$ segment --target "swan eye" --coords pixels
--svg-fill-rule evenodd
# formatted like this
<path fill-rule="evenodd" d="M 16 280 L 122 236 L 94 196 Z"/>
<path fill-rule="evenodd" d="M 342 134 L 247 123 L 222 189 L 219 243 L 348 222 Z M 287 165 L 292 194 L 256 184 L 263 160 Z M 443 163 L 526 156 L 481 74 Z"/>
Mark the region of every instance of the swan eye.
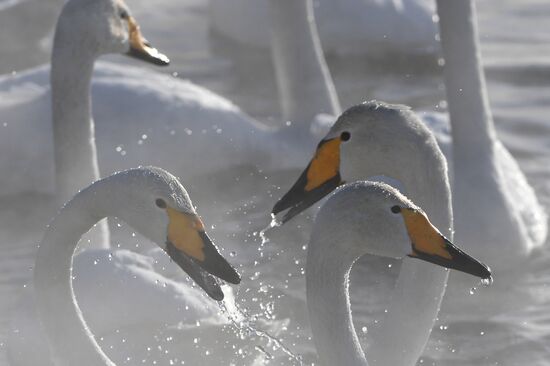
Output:
<path fill-rule="evenodd" d="M 345 131 L 341 133 L 340 137 L 341 141 L 347 142 L 346 141 L 350 140 L 351 136 L 351 134 L 349 132 Z"/>
<path fill-rule="evenodd" d="M 129 17 L 128 11 L 124 9 L 121 9 L 119 13 L 121 19 L 123 19 L 127 20 Z"/>
<path fill-rule="evenodd" d="M 156 199 L 155 202 L 156 206 L 160 208 L 165 209 L 167 206 L 166 202 L 162 199 L 158 198 L 160 199 Z"/>
<path fill-rule="evenodd" d="M 392 213 L 397 214 L 401 212 L 401 208 L 397 205 L 396 205 L 392 207 L 391 208 Z"/>

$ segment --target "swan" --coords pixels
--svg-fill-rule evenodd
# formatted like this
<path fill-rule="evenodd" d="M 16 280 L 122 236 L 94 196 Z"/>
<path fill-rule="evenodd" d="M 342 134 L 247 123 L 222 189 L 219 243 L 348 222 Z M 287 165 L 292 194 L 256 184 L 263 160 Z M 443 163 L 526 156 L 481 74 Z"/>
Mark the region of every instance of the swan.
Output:
<path fill-rule="evenodd" d="M 435 9 L 434 2 L 429 0 L 380 1 L 376 0 L 349 0 L 339 1 L 321 0 L 316 3 L 315 14 L 318 19 L 320 37 L 326 52 L 334 52 L 342 54 L 366 54 L 373 55 L 375 51 L 382 55 L 388 51 L 396 53 L 433 53 L 439 49 L 435 36 L 437 27 L 433 20 Z M 259 1 L 249 0 L 234 0 L 230 2 L 222 0 L 210 0 L 210 23 L 214 32 L 246 46 L 266 48 L 269 43 L 269 26 L 265 27 L 270 21 L 268 0 Z"/>
<path fill-rule="evenodd" d="M 309 53 L 311 78 L 290 83 L 285 90 L 316 90 L 315 96 L 288 111 L 283 118 L 296 122 L 289 126 L 285 124 L 280 128 L 269 128 L 248 116 L 227 99 L 188 81 L 134 67 L 97 61 L 90 90 L 92 67 L 97 57 L 105 53 L 125 53 L 129 46 L 116 41 L 128 31 L 116 9 L 127 9 L 122 2 L 111 0 L 70 0 L 65 6 L 73 11 L 63 11 L 59 17 L 52 55 L 52 84 L 48 82 L 49 68 L 45 66 L 16 74 L 0 77 L 0 170 L 11 174 L 0 174 L 0 195 L 13 196 L 31 192 L 49 195 L 55 190 L 56 174 L 53 158 L 73 160 L 73 166 L 79 166 L 76 156 L 85 156 L 78 151 L 85 148 L 92 154 L 89 140 L 77 142 L 76 138 L 89 138 L 91 131 L 95 131 L 97 162 L 103 175 L 138 165 L 161 165 L 170 171 L 191 178 L 229 169 L 235 164 L 255 164 L 264 170 L 298 167 L 304 163 L 299 159 L 279 159 L 281 152 L 290 156 L 303 156 L 327 130 L 325 120 L 315 118 L 319 112 L 336 116 L 340 113 L 324 62 L 317 59 L 319 45 L 315 43 L 315 35 L 297 37 L 313 44 Z M 81 52 L 84 45 L 96 38 L 100 40 L 95 53 Z M 70 138 L 65 147 L 54 146 L 53 141 L 65 141 L 75 128 L 81 135 Z M 295 19 L 307 18 L 306 7 L 296 7 L 288 2 L 283 6 L 296 8 L 301 12 Z M 79 185 L 70 182 L 75 189 L 92 181 L 88 172 Z M 286 37 L 278 40 L 279 47 L 297 40 Z M 99 27 L 111 18 L 117 29 Z M 52 96 L 54 100 L 53 129 L 49 119 Z M 64 95 L 75 88 L 82 91 L 65 99 Z M 80 60 L 67 57 L 67 53 L 78 53 Z M 91 125 L 91 98 L 95 123 Z M 87 66 L 85 78 L 81 64 Z M 304 32 L 315 31 L 306 26 Z M 99 24 L 91 20 L 104 19 Z M 291 72 L 280 66 L 281 72 Z M 288 62 L 281 58 L 280 64 Z"/>
<path fill-rule="evenodd" d="M 428 216 L 417 206 L 391 186 L 382 183 L 356 182 L 338 189 L 321 208 L 316 217 L 307 252 L 306 279 L 307 293 L 307 303 L 313 337 L 321 364 L 326 365 L 367 366 L 367 359 L 369 365 L 414 365 L 416 360 L 401 358 L 399 344 L 395 339 L 376 345 L 381 349 L 370 348 L 367 355 L 363 352 L 352 321 L 349 294 L 349 275 L 355 261 L 365 254 L 396 258 L 414 258 L 461 271 L 485 279 L 491 279 L 490 269 L 451 244 L 429 220 Z M 433 324 L 434 313 L 421 311 L 410 315 L 414 318 L 399 324 L 393 330 L 399 340 L 404 337 L 414 338 L 418 336 L 417 323 Z M 404 300 L 409 295 L 417 291 L 418 284 L 413 280 L 408 287 L 396 287 L 392 301 Z M 391 363 L 382 361 L 379 356 L 384 353 L 398 354 Z M 424 301 L 431 302 L 432 298 L 428 294 Z M 437 297 L 439 289 L 434 291 L 433 296 Z M 396 315 L 391 309 L 389 315 Z"/>
<path fill-rule="evenodd" d="M 24 90 L 29 87 L 27 80 L 9 80 L 7 94 L 1 93 L 9 102 L 1 108 L 5 127 L 13 123 L 20 127 L 16 132 L 7 127 L 2 131 L 3 149 L 10 149 L 26 141 L 32 152 L 30 156 L 37 159 L 31 166 L 25 165 L 28 154 L 17 149 L 3 158 L 2 171 L 8 170 L 13 173 L 5 185 L 0 185 L 3 195 L 33 192 L 45 182 L 41 175 L 50 169 L 55 173 L 55 183 L 43 186 L 53 188 L 57 204 L 61 205 L 82 187 L 98 179 L 99 175 L 89 92 L 95 58 L 108 53 L 122 53 L 158 65 L 168 65 L 169 59 L 150 45 L 142 35 L 139 26 L 124 2 L 116 0 L 73 0 L 66 3 L 62 10 L 57 24 L 52 54 L 51 78 L 51 106 L 52 124 L 44 123 L 44 114 L 32 109 L 35 100 L 40 104 L 41 98 L 21 101 L 17 97 L 25 93 L 16 87 L 23 85 Z M 98 232 L 99 242 L 108 244 L 108 232 L 103 222 Z M 36 176 L 29 176 L 25 173 L 17 175 L 18 171 L 32 171 L 33 166 L 37 167 Z M 12 115 L 9 101 L 24 113 Z M 43 164 L 48 154 L 54 161 L 54 168 Z M 46 151 L 40 141 L 48 141 Z M 32 181 L 30 188 L 24 183 Z"/>
<path fill-rule="evenodd" d="M 273 207 L 274 215 L 289 209 L 283 217 L 284 223 L 328 194 L 345 181 L 352 182 L 376 176 L 384 176 L 397 181 L 405 193 L 421 206 L 445 236 L 452 241 L 453 228 L 451 197 L 446 161 L 432 133 L 408 107 L 373 101 L 351 107 L 342 114 L 318 146 L 315 156 L 293 186 Z M 414 292 L 391 303 L 388 311 L 393 315 L 386 317 L 382 326 L 373 336 L 372 358 L 379 361 L 381 365 L 414 364 L 420 356 L 429 336 L 437 315 L 447 282 L 448 272 L 439 267 L 429 266 L 424 263 L 405 258 L 397 282 L 399 288 L 415 288 Z M 416 337 L 409 337 L 405 331 L 395 334 L 394 330 L 403 324 L 411 324 L 416 330 Z M 402 352 L 381 352 L 384 344 L 397 344 Z M 420 313 L 431 314 L 430 321 L 421 321 L 414 315 Z"/>
<path fill-rule="evenodd" d="M 441 36 L 441 44 L 445 61 L 444 70 L 452 142 L 447 159 L 452 163 L 453 179 L 452 183 L 456 237 L 465 244 L 465 248 L 476 257 L 493 263 L 495 273 L 510 270 L 535 249 L 544 244 L 547 234 L 547 216 L 517 162 L 501 142 L 496 133 L 489 103 L 479 47 L 476 12 L 473 1 L 451 1 L 437 0 L 437 7 Z"/>
<path fill-rule="evenodd" d="M 89 320 L 94 333 L 99 334 L 106 329 L 117 329 L 122 326 L 158 322 L 162 312 L 162 323 L 186 321 L 194 325 L 198 317 L 214 322 L 221 322 L 222 318 L 199 291 L 166 278 L 154 271 L 148 257 L 124 250 L 108 250 L 100 249 L 84 251 L 72 260 L 79 238 L 99 220 L 108 216 L 115 216 L 126 222 L 145 237 L 154 242 L 213 299 L 222 300 L 224 295 L 215 276 L 234 284 L 240 283 L 240 276 L 221 255 L 204 230 L 204 225 L 195 210 L 185 189 L 174 176 L 159 168 L 145 167 L 120 172 L 95 182 L 75 195 L 61 210 L 48 227 L 40 244 L 34 268 L 34 293 L 38 316 L 42 320 L 55 365 L 113 365 L 97 344 L 83 318 Z M 27 329 L 28 334 L 16 334 L 18 347 L 9 344 L 9 354 L 13 364 L 42 364 L 52 358 L 38 351 L 47 351 L 43 344 L 45 339 L 39 329 Z M 141 319 L 133 319 L 129 306 L 136 308 L 149 308 Z M 27 361 L 13 360 L 14 356 L 23 356 Z M 18 319 L 26 319 L 30 314 L 18 314 Z M 34 340 L 42 342 L 37 345 L 30 342 Z M 71 278 L 74 278 L 74 296 Z"/>

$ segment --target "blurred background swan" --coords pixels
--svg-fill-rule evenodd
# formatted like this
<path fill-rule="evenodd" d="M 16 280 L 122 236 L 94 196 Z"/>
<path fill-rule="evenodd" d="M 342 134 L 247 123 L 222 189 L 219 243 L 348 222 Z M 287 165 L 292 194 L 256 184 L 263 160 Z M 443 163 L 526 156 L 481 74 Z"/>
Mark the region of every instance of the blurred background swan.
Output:
<path fill-rule="evenodd" d="M 381 56 L 389 52 L 409 54 L 422 53 L 435 53 L 438 47 L 435 35 L 437 26 L 434 21 L 434 2 L 430 0 L 409 0 L 391 1 L 369 0 L 349 0 L 339 1 L 321 0 L 315 2 L 315 15 L 317 19 L 320 38 L 325 52 L 344 54 L 368 54 L 372 57 Z M 269 44 L 269 26 L 270 22 L 269 11 L 269 0 L 256 1 L 252 0 L 210 0 L 211 27 L 216 34 L 230 39 L 243 45 L 255 47 L 264 47 Z"/>
<path fill-rule="evenodd" d="M 445 59 L 444 71 L 453 148 L 447 156 L 453 171 L 453 201 L 456 235 L 471 253 L 482 260 L 494 262 L 493 267 L 497 274 L 516 267 L 546 240 L 548 217 L 518 164 L 497 136 L 489 104 L 484 73 L 481 66 L 481 58 L 479 46 L 475 5 L 471 0 L 458 2 L 438 0 L 438 13 L 440 20 L 441 42 Z"/>
<path fill-rule="evenodd" d="M 424 346 L 423 342 L 413 342 L 418 349 L 401 348 L 399 341 L 388 339 L 384 342 L 376 342 L 364 353 L 352 321 L 349 293 L 349 276 L 355 262 L 365 254 L 385 257 L 400 258 L 410 257 L 465 272 L 483 279 L 489 279 L 491 274 L 487 266 L 459 250 L 432 225 L 424 212 L 395 189 L 385 184 L 369 182 L 356 182 L 339 189 L 323 206 L 317 215 L 308 247 L 306 277 L 308 307 L 313 336 L 321 363 L 328 365 L 347 365 L 351 366 L 368 365 L 414 365 Z M 429 310 L 414 313 L 408 321 L 384 324 L 385 332 L 399 339 L 406 337 L 412 338 L 423 337 L 423 324 L 427 323 L 431 327 L 433 320 L 437 315 L 437 309 L 429 305 Z M 424 292 L 424 303 L 436 302 L 442 290 L 436 284 L 432 289 L 432 294 L 428 294 L 419 280 L 406 283 L 400 282 L 393 291 L 392 302 L 399 304 L 397 309 L 391 306 L 387 317 L 400 316 L 399 310 L 407 312 L 408 297 L 417 291 Z"/>
<path fill-rule="evenodd" d="M 118 173 L 97 182 L 79 192 L 60 212 L 48 228 L 40 245 L 34 269 L 34 296 L 40 322 L 31 322 L 36 319 L 31 303 L 21 307 L 17 318 L 24 324 L 14 324 L 19 330 L 9 343 L 11 363 L 16 365 L 49 364 L 50 360 L 57 365 L 92 364 L 112 364 L 91 335 L 103 336 L 126 327 L 149 323 L 168 324 L 164 322 L 195 324 L 199 321 L 224 323 L 220 314 L 196 289 L 167 279 L 153 271 L 147 257 L 126 251 L 88 251 L 73 263 L 72 258 L 81 236 L 99 220 L 107 216 L 116 216 L 128 223 L 144 236 L 161 247 L 193 280 L 214 299 L 223 300 L 223 293 L 214 275 L 237 285 L 241 278 L 219 253 L 204 231 L 204 227 L 183 187 L 174 176 L 159 168 L 141 168 Z M 118 364 L 132 355 L 117 353 L 118 349 L 114 348 Z M 73 294 L 71 279 L 78 279 L 77 292 Z M 44 341 L 49 341 L 53 354 L 49 357 Z M 44 325 L 47 337 L 43 337 L 40 323 Z M 82 318 L 90 320 L 91 332 Z M 82 308 L 82 313 L 75 304 L 75 300 Z M 132 314 L 137 311 L 141 317 Z"/>
<path fill-rule="evenodd" d="M 187 176 L 198 176 L 229 168 L 235 165 L 256 165 L 262 169 L 284 168 L 299 163 L 294 159 L 275 159 L 281 152 L 308 151 L 332 122 L 325 118 L 317 119 L 318 114 L 334 116 L 339 114 L 340 108 L 320 47 L 314 23 L 309 17 L 312 11 L 311 2 L 273 2 L 273 14 L 278 31 L 272 44 L 278 51 L 275 64 L 280 81 L 284 119 L 297 122 L 275 130 L 250 118 L 228 100 L 190 82 L 135 68 L 99 63 L 95 69 L 92 95 L 88 96 L 93 61 L 101 54 L 127 51 L 109 48 L 114 35 L 101 35 L 98 51 L 87 50 L 86 42 L 106 31 L 100 22 L 89 23 L 76 21 L 81 17 L 88 22 L 90 17 L 79 15 L 80 2 L 72 0 L 75 11 L 61 13 L 52 55 L 53 65 L 52 80 L 54 139 L 59 144 L 53 145 L 49 123 L 45 118 L 49 113 L 50 90 L 47 81 L 48 69 L 44 67 L 0 79 L 0 93 L 4 100 L 0 108 L 5 127 L 1 139 L 0 170 L 12 171 L 0 178 L 0 190 L 3 195 L 15 195 L 26 191 L 48 193 L 54 184 L 51 156 L 55 156 L 55 162 L 62 199 L 75 192 L 77 187 L 92 180 L 89 175 L 78 174 L 79 180 L 63 178 L 67 171 L 84 170 L 97 176 L 97 164 L 90 142 L 94 135 L 90 125 L 92 96 L 98 158 L 101 171 L 108 173 L 139 164 L 157 164 Z M 297 62 L 294 56 L 300 49 L 304 54 L 303 61 Z M 168 63 L 161 56 L 153 55 L 148 59 Z M 79 62 L 69 56 L 73 53 L 79 54 Z M 80 64 L 87 65 L 87 72 L 82 72 Z M 289 29 L 296 31 L 299 37 L 289 33 Z M 110 19 L 107 13 L 99 19 Z M 33 143 L 21 144 L 22 139 Z M 290 22 L 289 13 L 295 17 Z"/>

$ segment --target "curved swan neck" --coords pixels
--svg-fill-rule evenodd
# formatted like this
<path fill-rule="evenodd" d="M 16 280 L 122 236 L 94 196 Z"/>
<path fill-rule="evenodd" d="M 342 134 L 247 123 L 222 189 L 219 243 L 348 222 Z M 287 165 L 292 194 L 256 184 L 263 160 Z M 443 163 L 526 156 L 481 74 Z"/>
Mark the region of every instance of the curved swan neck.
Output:
<path fill-rule="evenodd" d="M 269 0 L 272 26 L 271 39 L 272 56 L 275 69 L 280 101 L 282 106 L 283 116 L 286 120 L 309 123 L 319 113 L 339 115 L 341 110 L 333 82 L 325 61 L 314 19 L 313 5 L 311 0 Z"/>
<path fill-rule="evenodd" d="M 72 258 L 81 236 L 86 232 L 100 219 L 106 216 L 110 202 L 114 200 L 114 187 L 110 187 L 106 192 L 105 186 L 96 184 L 82 191 L 64 207 L 50 225 L 45 234 L 38 251 L 34 272 L 34 278 L 38 313 L 42 321 L 49 339 L 52 352 L 56 365 L 69 366 L 79 365 L 94 366 L 114 365 L 101 350 L 83 320 L 82 315 L 75 301 L 71 282 L 72 274 Z M 99 199 L 107 197 L 99 193 L 107 193 L 109 199 Z"/>
<path fill-rule="evenodd" d="M 477 19 L 474 3 L 470 0 L 457 1 L 451 0 L 437 0 L 437 9 L 440 23 L 441 43 L 445 60 L 444 74 L 448 104 L 452 126 L 453 147 L 454 161 L 458 161 L 458 154 L 462 162 L 466 159 L 474 160 L 484 156 L 491 156 L 495 133 L 486 90 L 486 83 L 481 61 L 478 39 Z"/>
<path fill-rule="evenodd" d="M 308 247 L 306 280 L 307 290 L 307 302 L 313 337 L 321 363 L 325 366 L 337 365 L 356 366 L 368 366 L 354 327 L 352 320 L 349 293 L 349 274 L 352 266 L 357 257 L 343 255 L 343 253 L 334 251 L 333 238 L 329 235 L 318 235 L 314 234 Z"/>
<path fill-rule="evenodd" d="M 399 365 L 414 366 L 421 355 L 428 340 L 437 316 L 447 283 L 448 273 L 446 269 L 413 258 L 405 258 L 389 305 L 380 326 L 372 329 L 368 357 L 370 365 Z M 413 157 L 407 161 L 399 160 L 391 164 L 382 163 L 381 171 L 392 169 L 393 174 L 386 174 L 400 181 L 406 190 L 405 194 L 425 210 L 437 228 L 452 240 L 452 210 L 450 189 L 447 173 L 446 163 L 433 137 L 428 142 L 415 144 L 415 153 L 402 154 Z"/>

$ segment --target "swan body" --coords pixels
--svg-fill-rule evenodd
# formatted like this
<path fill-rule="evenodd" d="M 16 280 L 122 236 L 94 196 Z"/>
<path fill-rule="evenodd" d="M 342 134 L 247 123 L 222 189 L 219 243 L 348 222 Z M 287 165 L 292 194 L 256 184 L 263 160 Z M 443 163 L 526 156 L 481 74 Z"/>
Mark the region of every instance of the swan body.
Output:
<path fill-rule="evenodd" d="M 210 324 L 214 325 L 227 324 L 227 319 L 219 313 L 219 308 L 202 294 L 200 290 L 192 287 L 188 284 L 175 281 L 168 274 L 160 273 L 151 253 L 144 255 L 125 250 L 88 249 L 74 256 L 73 269 L 75 298 L 89 327 L 97 338 L 109 338 L 130 327 L 151 326 L 163 327 L 171 325 L 195 326 L 198 319 L 203 324 Z M 7 343 L 7 351 L 10 365 L 52 365 L 46 335 L 37 318 L 33 286 L 28 286 L 19 301 L 19 305 L 11 320 Z M 108 351 L 110 358 L 122 362 L 128 356 L 125 347 L 114 347 Z M 136 344 L 138 340 L 128 337 L 129 342 Z M 167 255 L 158 252 L 158 256 Z"/>
<path fill-rule="evenodd" d="M 355 182 L 340 189 L 325 203 L 317 215 L 308 247 L 306 273 L 307 301 L 313 336 L 321 363 L 325 365 L 344 365 L 355 366 L 371 364 L 389 365 L 376 357 L 384 353 L 401 353 L 400 344 L 391 340 L 387 343 L 377 343 L 380 348 L 373 355 L 364 353 L 357 337 L 351 317 L 349 293 L 349 274 L 355 261 L 365 254 L 396 258 L 412 257 L 463 271 L 482 278 L 490 278 L 491 274 L 487 267 L 455 247 L 432 225 L 424 212 L 396 190 L 386 184 L 369 182 Z M 395 333 L 402 332 L 408 337 L 418 337 L 418 330 L 415 325 L 421 322 L 432 323 L 434 315 L 428 312 L 414 313 L 415 320 L 401 323 L 399 329 L 394 329 Z M 397 286 L 393 301 L 403 293 L 407 296 L 417 290 L 415 286 L 405 288 Z M 415 365 L 409 359 L 403 358 L 390 363 L 394 365 Z"/>
<path fill-rule="evenodd" d="M 268 152 L 286 148 L 292 150 L 292 146 L 283 142 L 283 136 L 291 135 L 293 130 L 289 127 L 279 131 L 280 137 L 275 143 L 269 141 L 269 137 L 275 138 L 276 133 L 250 118 L 231 102 L 193 83 L 135 67 L 98 62 L 95 68 L 92 89 L 95 136 L 99 166 L 104 174 L 142 164 L 162 164 L 173 171 L 198 176 L 227 168 L 233 164 L 250 161 L 254 156 L 257 162 L 264 162 L 267 167 L 277 165 Z M 0 192 L 5 195 L 14 195 L 29 191 L 50 194 L 54 191 L 55 177 L 50 99 L 51 95 L 48 81 L 49 67 L 43 66 L 14 76 L 5 76 L 0 79 L 1 111 L 3 123 L 0 139 L 0 169 L 4 171 L 9 169 L 13 174 L 3 174 L 0 180 Z"/>
<path fill-rule="evenodd" d="M 162 169 L 147 167 L 120 172 L 97 182 L 78 193 L 60 212 L 49 227 L 40 245 L 34 270 L 34 299 L 52 351 L 54 363 L 61 365 L 95 365 L 112 364 L 94 341 L 86 324 L 90 325 L 96 335 L 107 334 L 125 326 L 148 323 L 175 324 L 198 316 L 214 323 L 222 320 L 200 291 L 169 279 L 154 271 L 151 258 L 126 251 L 88 250 L 78 255 L 73 262 L 72 255 L 80 237 L 96 222 L 105 216 L 115 215 L 125 221 L 147 238 L 155 242 L 212 297 L 220 301 L 224 297 L 217 281 L 210 273 L 234 283 L 240 282 L 239 276 L 221 256 L 206 234 L 186 191 L 174 177 Z M 25 320 L 21 328 L 26 331 L 11 335 L 15 345 L 10 345 L 10 357 L 15 358 L 21 351 L 21 344 L 28 351 L 29 343 L 37 333 L 29 329 L 28 313 L 22 312 L 16 318 Z M 128 310 L 129 306 L 144 309 L 136 312 L 144 316 L 134 319 L 133 312 Z M 71 283 L 75 284 L 76 304 Z M 44 346 L 39 343 L 36 350 L 44 350 Z M 15 364 L 29 364 L 15 360 Z M 26 355 L 27 360 L 37 355 Z"/>
<path fill-rule="evenodd" d="M 400 53 L 434 53 L 438 48 L 435 36 L 438 29 L 432 18 L 435 11 L 434 2 L 427 0 L 380 1 L 376 0 L 351 0 L 339 1 L 321 0 L 316 3 L 315 11 L 321 39 L 325 52 L 335 52 L 343 54 L 365 53 L 371 55 L 382 55 L 388 51 Z M 234 0 L 230 2 L 222 0 L 213 0 L 210 5 L 211 25 L 214 31 L 226 37 L 248 46 L 257 47 L 265 47 L 269 44 L 270 32 L 269 22 L 270 20 L 268 0 L 257 1 L 251 0 Z"/>
<path fill-rule="evenodd" d="M 477 155 L 475 164 L 457 163 L 453 157 L 455 149 L 464 149 L 464 147 L 453 145 L 452 127 L 447 114 L 429 112 L 420 114 L 423 120 L 436 136 L 438 143 L 448 162 L 450 176 L 453 187 L 458 183 L 459 187 L 452 189 L 456 201 L 454 210 L 456 218 L 460 217 L 461 229 L 456 229 L 455 234 L 459 234 L 468 241 L 463 246 L 478 257 L 487 260 L 495 260 L 495 271 L 510 269 L 523 259 L 528 257 L 532 250 L 544 244 L 547 236 L 547 214 L 538 200 L 534 190 L 527 180 L 518 163 L 508 150 L 495 135 L 491 150 L 486 156 Z M 475 187 L 459 188 L 467 182 L 476 182 Z M 501 215 L 488 215 L 498 209 Z M 477 207 L 473 212 L 468 208 Z M 460 171 L 456 171 L 455 164 Z"/>
<path fill-rule="evenodd" d="M 438 14 L 440 19 L 441 41 L 445 62 L 444 71 L 450 123 L 447 119 L 448 133 L 440 134 L 446 153 L 447 159 L 452 167 L 452 178 L 456 236 L 470 252 L 480 259 L 493 262 L 495 272 L 505 271 L 514 267 L 536 248 L 544 244 L 548 232 L 547 223 L 548 217 L 518 164 L 497 136 L 489 104 L 484 73 L 481 64 L 475 6 L 472 1 L 454 1 L 438 0 Z"/>

